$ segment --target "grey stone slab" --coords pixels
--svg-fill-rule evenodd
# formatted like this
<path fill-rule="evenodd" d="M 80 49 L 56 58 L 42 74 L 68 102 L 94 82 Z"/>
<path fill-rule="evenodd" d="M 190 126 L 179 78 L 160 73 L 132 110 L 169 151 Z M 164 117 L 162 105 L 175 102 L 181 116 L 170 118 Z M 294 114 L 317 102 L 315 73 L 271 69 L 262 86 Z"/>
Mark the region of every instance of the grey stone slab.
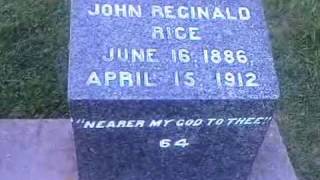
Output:
<path fill-rule="evenodd" d="M 105 112 L 106 117 L 111 119 L 87 119 L 83 120 L 79 119 L 75 119 L 75 136 L 78 164 L 81 180 L 102 179 L 111 176 L 110 180 L 126 180 L 153 179 L 157 178 L 164 179 L 191 179 L 199 180 L 217 177 L 218 180 L 246 179 L 250 171 L 259 148 L 262 143 L 270 122 L 272 113 L 271 109 L 250 109 L 250 104 L 242 104 L 242 106 L 223 106 L 218 112 L 209 108 L 216 104 L 211 104 L 205 108 L 200 108 L 206 105 L 199 102 L 195 105 L 189 104 L 194 109 L 192 110 L 177 106 L 167 105 L 167 107 L 176 107 L 176 109 L 167 109 L 166 112 L 171 114 L 157 114 L 157 109 L 152 110 L 152 105 L 139 111 L 139 106 L 132 104 L 131 108 L 121 107 L 127 110 L 120 116 L 116 111 L 112 111 L 113 107 L 109 107 L 110 113 Z M 185 139 L 190 143 L 188 147 L 161 147 L 160 142 L 164 139 L 170 139 L 170 141 L 176 141 L 180 139 Z M 263 123 L 257 124 L 227 125 L 228 118 L 235 118 L 240 121 L 252 118 L 255 120 L 262 117 Z M 137 127 L 123 128 L 111 127 L 111 124 L 116 124 L 122 121 L 128 122 L 132 120 L 135 125 L 136 120 L 141 120 L 146 126 L 141 128 Z M 152 122 L 155 122 L 151 115 L 161 121 L 161 119 L 172 120 L 170 126 L 150 127 Z M 200 120 L 202 122 L 201 126 L 192 126 L 176 125 L 184 121 L 190 121 Z M 226 123 L 222 125 L 214 124 L 207 126 L 210 121 L 216 118 Z M 147 116 L 147 118 L 129 116 L 137 112 Z M 96 110 L 90 108 L 90 114 L 84 116 L 92 115 Z M 113 106 L 118 106 L 115 102 Z M 181 114 L 174 113 L 179 111 Z"/>
<path fill-rule="evenodd" d="M 101 0 L 92 1 L 78 0 L 72 2 L 71 15 L 70 59 L 69 76 L 69 100 L 140 100 L 201 99 L 205 100 L 222 99 L 275 99 L 279 96 L 278 83 L 274 68 L 267 28 L 265 22 L 261 0 L 239 0 L 235 2 L 224 0 L 196 1 L 186 0 L 172 0 L 168 1 L 156 0 L 151 1 L 147 0 L 138 1 L 118 0 L 107 1 Z M 200 29 L 196 33 L 202 40 L 178 39 L 159 39 L 159 35 L 153 38 L 153 29 L 157 26 L 163 28 L 185 28 L 194 27 Z M 130 53 L 128 60 L 122 60 L 116 56 L 113 60 L 109 60 L 110 48 L 127 48 L 129 52 L 133 49 L 155 49 L 153 60 L 133 61 Z M 242 85 L 237 84 L 236 88 L 230 88 L 224 80 L 221 87 L 217 80 L 216 72 L 221 73 L 222 80 L 226 72 L 243 73 L 243 81 L 247 81 L 249 75 L 248 72 L 254 73 L 257 78 L 255 82 L 260 85 L 249 88 L 243 88 Z M 225 50 L 231 50 L 235 57 L 239 50 L 245 51 L 248 61 L 244 62 L 236 58 L 235 62 L 223 60 L 217 64 L 209 60 L 205 61 L 204 50 L 218 49 L 223 55 Z M 155 5 L 163 8 L 159 11 L 164 12 L 165 6 L 171 6 L 172 14 L 177 17 L 178 7 L 188 7 L 182 12 L 188 12 L 190 18 L 179 18 L 163 17 L 157 13 L 153 16 L 152 10 Z M 189 50 L 191 59 L 188 63 L 173 62 L 171 50 L 183 48 Z M 127 9 L 141 9 L 141 15 L 128 16 L 116 15 L 116 6 Z M 193 10 L 199 7 L 209 11 L 210 18 L 191 18 Z M 133 79 L 131 84 L 128 79 L 121 85 L 120 81 L 121 73 L 128 75 L 128 71 Z M 185 75 L 187 83 L 183 83 L 183 77 L 186 72 L 193 72 L 194 85 Z M 175 72 L 179 72 L 182 84 L 176 86 Z M 141 76 L 141 82 L 135 79 Z M 240 14 L 247 17 L 241 19 Z M 105 15 L 112 11 L 112 15 Z M 164 33 L 166 37 L 170 33 Z M 114 79 L 109 81 L 105 79 Z"/>
<path fill-rule="evenodd" d="M 0 177 L 4 180 L 78 180 L 75 156 L 75 151 L 70 120 L 65 119 L 57 120 L 24 120 L 26 119 L 16 120 L 10 119 L 8 120 L 0 120 Z M 297 178 L 291 164 L 277 126 L 275 122 L 273 122 L 267 133 L 266 137 L 263 144 L 260 149 L 252 170 L 249 180 L 297 180 Z"/>
<path fill-rule="evenodd" d="M 98 1 L 74 0 L 71 7 L 71 19 L 68 92 L 74 131 L 80 180 L 112 179 L 129 180 L 151 179 L 198 180 L 215 178 L 221 180 L 246 179 L 271 121 L 279 94 L 278 82 L 274 68 L 267 27 L 265 21 L 261 0 L 239 0 L 235 2 L 224 0 L 198 1 L 186 0 L 172 0 L 168 1 L 156 0 L 122 0 Z M 184 142 L 184 148 L 180 144 L 176 142 Z M 181 53 L 178 57 L 172 52 Z"/>
<path fill-rule="evenodd" d="M 76 160 L 71 125 L 69 120 L 25 120 L 27 119 L 15 120 L 10 119 L 8 120 L 0 120 L 0 179 L 3 180 L 77 180 L 77 170 L 75 160 Z"/>
<path fill-rule="evenodd" d="M 278 128 L 277 123 L 273 121 L 267 133 L 264 141 L 259 151 L 258 155 L 256 159 L 250 176 L 249 175 L 249 180 L 298 180 L 298 178 L 296 177 L 294 169 L 289 159 L 287 150 L 284 144 Z"/>

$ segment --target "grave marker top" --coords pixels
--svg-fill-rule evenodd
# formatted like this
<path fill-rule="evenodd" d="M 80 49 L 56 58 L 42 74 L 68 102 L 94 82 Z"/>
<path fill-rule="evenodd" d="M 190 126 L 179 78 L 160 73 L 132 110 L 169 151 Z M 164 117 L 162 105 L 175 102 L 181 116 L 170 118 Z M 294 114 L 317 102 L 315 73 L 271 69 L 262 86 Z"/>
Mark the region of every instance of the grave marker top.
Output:
<path fill-rule="evenodd" d="M 96 1 L 77 0 L 72 2 L 69 83 L 69 96 L 70 100 L 76 100 L 151 99 L 202 99 L 206 100 L 223 99 L 277 99 L 279 95 L 277 79 L 275 73 L 262 6 L 260 0 L 239 0 L 235 2 L 226 0 L 204 1 L 188 1 L 172 0 L 167 2 L 158 0 L 151 1 L 147 0 L 133 1 L 122 0 Z"/>

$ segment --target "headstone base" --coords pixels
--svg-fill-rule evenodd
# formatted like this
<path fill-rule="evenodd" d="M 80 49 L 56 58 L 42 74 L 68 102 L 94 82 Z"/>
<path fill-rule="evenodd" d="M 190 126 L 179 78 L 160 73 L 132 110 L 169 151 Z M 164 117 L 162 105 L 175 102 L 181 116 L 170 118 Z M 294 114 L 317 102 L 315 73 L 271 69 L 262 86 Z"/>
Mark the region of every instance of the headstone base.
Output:
<path fill-rule="evenodd" d="M 18 180 L 22 179 L 27 180 L 78 180 L 77 176 L 76 159 L 71 125 L 70 120 L 65 119 L 57 120 L 46 119 L 32 120 L 15 120 L 10 119 L 6 120 L 0 120 L 0 175 L 1 179 L 10 180 Z M 273 122 L 270 127 L 256 159 L 249 180 L 297 180 L 294 170 L 290 162 L 285 145 L 284 145 L 276 122 Z"/>

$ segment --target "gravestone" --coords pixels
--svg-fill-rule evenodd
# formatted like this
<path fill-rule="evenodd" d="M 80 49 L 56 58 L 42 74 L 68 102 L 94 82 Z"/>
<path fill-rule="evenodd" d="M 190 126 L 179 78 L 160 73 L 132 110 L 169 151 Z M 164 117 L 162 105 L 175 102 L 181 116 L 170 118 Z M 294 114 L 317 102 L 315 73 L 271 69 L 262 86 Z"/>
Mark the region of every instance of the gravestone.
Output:
<path fill-rule="evenodd" d="M 260 146 L 271 121 L 279 93 L 262 5 L 261 0 L 239 0 L 235 2 L 224 0 L 196 1 L 187 0 L 183 1 L 173 0 L 167 1 L 129 0 L 92 1 L 78 0 L 71 3 L 71 25 L 69 83 L 68 91 L 73 125 L 80 180 L 158 180 L 162 179 L 177 180 L 205 180 L 209 179 L 226 180 L 243 180 L 247 178 Z"/>

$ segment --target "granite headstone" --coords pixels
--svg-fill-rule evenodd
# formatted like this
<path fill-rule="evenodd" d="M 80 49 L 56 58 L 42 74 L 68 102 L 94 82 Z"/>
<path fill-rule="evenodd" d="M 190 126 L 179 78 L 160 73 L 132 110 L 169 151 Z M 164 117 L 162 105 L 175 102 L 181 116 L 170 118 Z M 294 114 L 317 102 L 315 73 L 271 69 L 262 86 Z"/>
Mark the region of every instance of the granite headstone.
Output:
<path fill-rule="evenodd" d="M 209 179 L 224 180 L 243 180 L 248 177 L 258 150 L 271 121 L 279 95 L 278 84 L 273 62 L 261 0 L 240 0 L 236 1 L 224 0 L 195 1 L 187 0 L 152 0 L 97 0 L 93 1 L 77 0 L 71 4 L 71 25 L 69 83 L 68 93 L 72 117 L 80 180 L 205 180 Z"/>

